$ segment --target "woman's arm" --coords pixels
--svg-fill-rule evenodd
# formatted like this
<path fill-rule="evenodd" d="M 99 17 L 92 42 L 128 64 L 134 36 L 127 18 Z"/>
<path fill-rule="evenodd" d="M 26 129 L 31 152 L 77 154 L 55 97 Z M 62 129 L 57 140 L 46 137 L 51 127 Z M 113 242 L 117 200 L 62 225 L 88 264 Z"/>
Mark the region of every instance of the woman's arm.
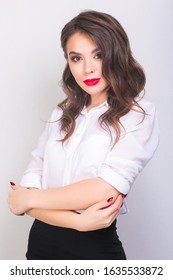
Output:
<path fill-rule="evenodd" d="M 51 225 L 69 228 L 75 229 L 81 231 L 85 231 L 94 230 L 98 229 L 105 228 L 111 225 L 112 223 L 117 217 L 120 211 L 120 208 L 123 202 L 123 196 L 119 195 L 117 199 L 113 198 L 112 200 L 108 201 L 105 200 L 101 202 L 97 203 L 90 207 L 84 212 L 81 215 L 73 211 L 65 210 L 54 210 L 36 209 L 32 209 L 27 212 L 28 215 Z"/>
<path fill-rule="evenodd" d="M 15 191 L 11 191 L 9 194 L 9 206 L 14 214 L 18 214 L 23 213 L 33 208 L 46 209 L 70 210 L 85 209 L 96 203 L 107 199 L 110 197 L 117 197 L 120 193 L 112 186 L 101 178 L 94 178 L 81 181 L 64 187 L 44 190 L 34 189 L 29 190 L 25 188 L 18 187 L 14 187 Z"/>

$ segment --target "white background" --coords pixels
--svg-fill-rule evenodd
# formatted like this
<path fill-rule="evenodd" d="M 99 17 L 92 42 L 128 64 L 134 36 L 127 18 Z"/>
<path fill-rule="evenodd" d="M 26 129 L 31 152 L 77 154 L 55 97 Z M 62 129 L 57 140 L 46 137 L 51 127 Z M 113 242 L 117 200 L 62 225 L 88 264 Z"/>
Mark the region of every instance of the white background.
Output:
<path fill-rule="evenodd" d="M 159 113 L 161 133 L 161 139 L 159 147 L 153 159 L 138 178 L 133 187 L 128 199 L 130 211 L 127 215 L 121 216 L 118 221 L 118 231 L 129 259 L 173 259 L 173 244 L 172 240 L 173 232 L 173 188 L 172 184 L 173 174 L 173 152 L 172 148 L 173 138 L 172 120 L 173 66 L 173 26 L 172 15 L 173 5 L 171 0 L 98 0 L 72 0 L 0 0 L 0 259 L 25 259 L 25 254 L 28 234 L 32 220 L 28 216 L 20 217 L 13 216 L 9 211 L 6 203 L 7 193 L 10 188 L 9 181 L 19 182 L 30 158 L 30 154 L 33 149 L 46 121 L 56 104 L 64 98 L 59 82 L 65 63 L 60 45 L 60 32 L 65 23 L 84 9 L 91 9 L 109 13 L 118 19 L 125 29 L 129 37 L 134 55 L 144 68 L 147 76 L 146 97 L 155 103 Z"/>

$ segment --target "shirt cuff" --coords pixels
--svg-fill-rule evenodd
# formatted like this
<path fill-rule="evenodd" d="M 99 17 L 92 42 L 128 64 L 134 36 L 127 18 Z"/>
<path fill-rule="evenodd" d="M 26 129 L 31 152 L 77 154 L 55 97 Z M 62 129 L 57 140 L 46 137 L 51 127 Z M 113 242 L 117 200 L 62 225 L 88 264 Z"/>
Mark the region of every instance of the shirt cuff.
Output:
<path fill-rule="evenodd" d="M 32 177 L 27 178 L 25 175 L 21 180 L 20 182 L 20 186 L 27 187 L 32 187 L 40 189 L 42 188 L 40 180 L 39 181 L 38 177 L 31 176 L 33 177 L 31 178 Z"/>
<path fill-rule="evenodd" d="M 111 168 L 107 165 L 105 165 L 101 167 L 98 173 L 98 176 L 117 189 L 120 193 L 124 194 L 124 195 L 128 193 L 130 189 L 130 185 L 128 181 L 120 175 L 117 173 Z"/>

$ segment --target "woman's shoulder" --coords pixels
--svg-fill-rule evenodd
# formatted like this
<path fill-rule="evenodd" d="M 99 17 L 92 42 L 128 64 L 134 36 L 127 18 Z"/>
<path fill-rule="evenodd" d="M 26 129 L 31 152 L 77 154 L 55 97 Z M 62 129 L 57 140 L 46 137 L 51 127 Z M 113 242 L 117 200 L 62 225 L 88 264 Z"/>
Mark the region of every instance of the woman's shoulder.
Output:
<path fill-rule="evenodd" d="M 139 96 L 139 98 L 138 96 L 135 100 L 138 104 L 145 112 L 147 114 L 154 112 L 155 112 L 156 108 L 154 103 L 148 99 L 149 98 Z"/>
<path fill-rule="evenodd" d="M 154 104 L 155 103 L 153 103 L 145 97 L 139 97 L 134 100 L 135 101 L 133 106 L 131 110 L 125 115 L 121 118 L 121 122 L 124 128 L 126 128 L 127 131 L 129 129 L 127 128 L 138 127 L 139 127 L 139 123 L 144 124 L 151 122 L 156 118 L 156 108 Z"/>

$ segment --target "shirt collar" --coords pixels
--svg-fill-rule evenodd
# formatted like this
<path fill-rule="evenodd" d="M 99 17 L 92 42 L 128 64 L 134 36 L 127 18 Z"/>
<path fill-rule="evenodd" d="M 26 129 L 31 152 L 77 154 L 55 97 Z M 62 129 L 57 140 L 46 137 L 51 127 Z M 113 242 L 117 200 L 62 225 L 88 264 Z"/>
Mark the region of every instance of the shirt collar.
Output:
<path fill-rule="evenodd" d="M 109 108 L 109 106 L 107 100 L 105 101 L 99 105 L 95 107 L 93 107 L 88 113 L 87 110 L 86 106 L 84 106 L 81 112 L 81 114 L 87 114 L 91 111 L 101 109 L 99 108 L 105 107 Z"/>

